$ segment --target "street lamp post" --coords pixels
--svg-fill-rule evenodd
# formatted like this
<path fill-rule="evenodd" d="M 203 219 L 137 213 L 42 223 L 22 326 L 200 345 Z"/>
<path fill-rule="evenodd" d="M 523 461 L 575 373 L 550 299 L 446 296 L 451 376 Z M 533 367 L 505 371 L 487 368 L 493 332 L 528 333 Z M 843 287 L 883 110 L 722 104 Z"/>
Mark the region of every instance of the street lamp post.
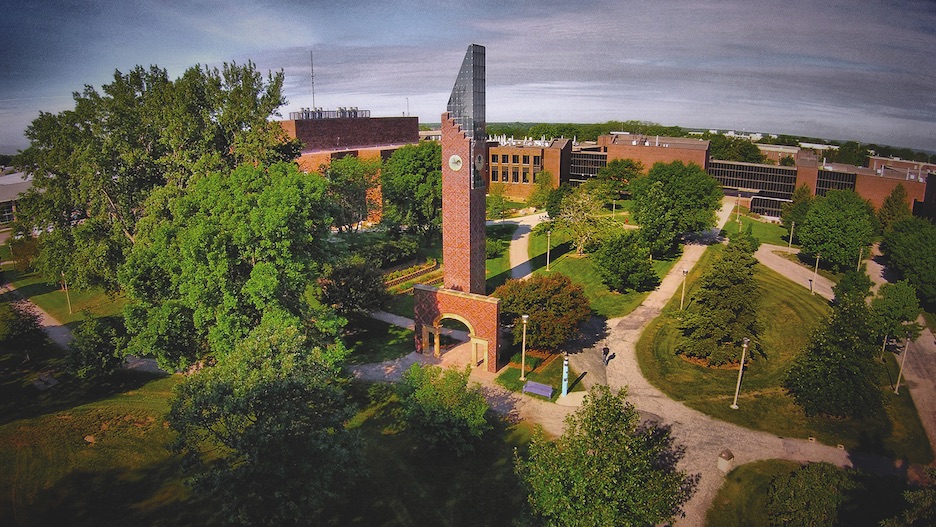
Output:
<path fill-rule="evenodd" d="M 736 195 L 736 221 L 738 224 L 739 233 L 741 232 L 740 209 L 740 190 L 739 190 Z"/>
<path fill-rule="evenodd" d="M 523 328 L 522 339 L 521 364 L 521 370 L 520 381 L 526 381 L 525 372 L 525 360 L 526 338 L 527 322 L 528 324 L 529 315 L 524 314 L 522 317 Z"/>
<path fill-rule="evenodd" d="M 682 288 L 680 304 L 680 310 L 683 310 L 684 305 L 684 301 L 686 281 L 688 270 L 686 269 L 682 269 L 683 279 L 682 284 Z"/>
<path fill-rule="evenodd" d="M 547 230 L 547 269 L 545 270 L 549 271 L 550 269 L 550 259 L 551 237 L 551 230 Z"/>
<path fill-rule="evenodd" d="M 860 271 L 860 266 L 862 259 L 863 251 L 863 247 L 859 247 L 859 254 L 858 261 L 856 267 L 856 271 Z"/>
<path fill-rule="evenodd" d="M 820 256 L 820 253 L 816 253 L 816 261 L 815 265 L 813 278 L 811 282 L 811 283 L 815 281 L 817 278 L 818 268 Z"/>
<path fill-rule="evenodd" d="M 72 314 L 72 309 L 70 301 L 70 297 L 67 285 L 67 282 L 65 278 L 64 272 L 61 273 L 65 294 L 66 294 L 66 298 L 69 310 L 69 314 Z"/>
<path fill-rule="evenodd" d="M 795 228 L 795 221 L 791 221 L 791 226 L 788 244 L 788 254 L 792 253 L 791 252 L 791 251 L 793 232 Z"/>
<path fill-rule="evenodd" d="M 902 359 L 894 392 L 897 395 L 899 395 L 899 389 L 902 373 L 907 356 L 909 352 L 909 344 L 910 340 L 908 336 L 905 342 L 905 346 Z"/>
<path fill-rule="evenodd" d="M 743 340 L 742 353 L 741 362 L 739 368 L 739 373 L 737 381 L 736 390 L 734 396 L 734 400 L 730 408 L 736 410 L 739 408 L 737 404 L 743 372 L 745 360 L 746 352 L 748 348 L 749 340 L 746 336 Z"/>

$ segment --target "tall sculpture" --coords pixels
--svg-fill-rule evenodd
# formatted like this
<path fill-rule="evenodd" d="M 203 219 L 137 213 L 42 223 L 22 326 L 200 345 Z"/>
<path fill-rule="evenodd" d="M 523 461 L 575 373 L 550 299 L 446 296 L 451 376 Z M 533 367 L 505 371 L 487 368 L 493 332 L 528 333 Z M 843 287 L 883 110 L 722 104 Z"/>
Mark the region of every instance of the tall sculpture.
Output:
<path fill-rule="evenodd" d="M 444 274 L 445 288 L 479 294 L 485 294 L 485 180 L 487 157 L 485 111 L 485 48 L 472 43 L 466 54 L 447 105 L 447 113 L 442 115 L 442 199 L 443 203 L 442 218 Z"/>
<path fill-rule="evenodd" d="M 459 320 L 468 327 L 471 346 L 472 365 L 483 363 L 488 371 L 494 372 L 503 361 L 499 354 L 499 299 L 485 296 L 485 206 L 487 153 L 485 122 L 485 48 L 474 44 L 469 46 L 447 105 L 447 112 L 442 115 L 442 188 L 443 288 L 418 285 L 414 288 L 414 315 L 417 351 L 424 353 L 431 344 L 435 356 L 440 356 L 440 322 L 447 318 Z"/>

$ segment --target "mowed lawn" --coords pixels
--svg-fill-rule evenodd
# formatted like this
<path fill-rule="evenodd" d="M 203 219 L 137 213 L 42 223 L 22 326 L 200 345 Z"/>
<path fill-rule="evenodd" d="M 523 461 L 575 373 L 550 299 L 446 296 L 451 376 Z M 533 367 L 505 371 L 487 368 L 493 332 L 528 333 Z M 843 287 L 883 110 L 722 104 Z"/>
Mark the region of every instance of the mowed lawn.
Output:
<path fill-rule="evenodd" d="M 757 301 L 762 333 L 757 338 L 765 353 L 752 358 L 745 370 L 737 410 L 730 409 L 738 374 L 737 367 L 709 368 L 685 360 L 673 351 L 682 337 L 678 327 L 678 297 L 670 302 L 666 311 L 646 328 L 637 346 L 638 360 L 643 373 L 650 382 L 676 400 L 714 417 L 746 427 L 788 437 L 806 438 L 812 436 L 824 443 L 925 463 L 932 460 L 933 455 L 908 392 L 895 397 L 891 383 L 897 375 L 892 355 L 881 372 L 880 384 L 886 400 L 884 412 L 866 420 L 808 418 L 781 386 L 796 356 L 804 347 L 810 334 L 830 312 L 826 301 L 798 287 L 791 287 L 788 279 L 758 264 L 754 273 L 759 285 Z M 690 276 L 693 284 L 687 294 L 687 301 L 696 290 L 698 277 L 721 249 L 713 246 L 703 257 Z M 688 302 L 687 309 L 692 309 L 692 303 Z"/>
<path fill-rule="evenodd" d="M 124 296 L 109 296 L 102 290 L 98 288 L 83 290 L 69 289 L 67 297 L 63 288 L 56 284 L 51 285 L 47 284 L 45 278 L 36 272 L 20 273 L 5 265 L 4 270 L 4 277 L 13 284 L 22 296 L 26 297 L 57 320 L 67 325 L 73 325 L 83 319 L 82 311 L 87 311 L 96 316 L 109 316 L 119 314 L 127 302 Z M 71 308 L 69 313 L 69 299 Z"/>

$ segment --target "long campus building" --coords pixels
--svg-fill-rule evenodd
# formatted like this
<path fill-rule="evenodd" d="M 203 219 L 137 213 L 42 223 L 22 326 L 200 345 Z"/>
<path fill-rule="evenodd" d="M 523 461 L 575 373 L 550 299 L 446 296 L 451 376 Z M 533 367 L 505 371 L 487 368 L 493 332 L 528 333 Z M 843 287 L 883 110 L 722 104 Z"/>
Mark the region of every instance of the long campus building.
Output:
<path fill-rule="evenodd" d="M 739 196 L 756 214 L 778 218 L 783 203 L 790 201 L 794 189 L 800 184 L 807 184 L 814 194 L 821 196 L 834 189 L 852 189 L 878 208 L 898 184 L 903 184 L 914 213 L 932 217 L 936 211 L 936 176 L 936 165 L 871 156 L 868 167 L 826 163 L 815 148 L 757 144 L 765 156 L 775 164 L 758 164 L 711 159 L 709 141 L 696 138 L 652 136 L 613 131 L 591 142 L 578 142 L 573 139 L 491 138 L 488 143 L 487 183 L 503 184 L 507 196 L 523 200 L 530 196 L 541 173 L 548 172 L 552 175 L 552 186 L 580 184 L 595 176 L 608 162 L 619 159 L 630 159 L 640 162 L 646 171 L 658 162 L 680 161 L 697 164 L 718 180 L 727 195 Z M 333 160 L 349 155 L 369 159 L 385 160 L 401 146 L 434 139 L 432 132 L 419 132 L 418 117 L 394 117 L 372 118 L 369 111 L 342 107 L 335 111 L 325 111 L 315 108 L 290 113 L 290 119 L 280 122 L 288 135 L 303 142 L 302 153 L 297 162 L 303 170 L 316 171 Z M 779 165 L 783 158 L 793 158 L 795 166 Z"/>
<path fill-rule="evenodd" d="M 619 159 L 630 159 L 640 162 L 646 171 L 658 162 L 680 161 L 698 165 L 719 181 L 725 193 L 743 199 L 756 214 L 779 218 L 782 204 L 791 200 L 793 189 L 805 183 L 815 195 L 823 196 L 830 190 L 852 189 L 877 208 L 899 183 L 907 190 L 909 204 L 917 214 L 931 215 L 936 203 L 936 165 L 877 157 L 870 158 L 868 167 L 826 163 L 812 149 L 784 146 L 758 145 L 768 159 L 778 163 L 787 156 L 795 161 L 795 166 L 749 163 L 719 160 L 710 158 L 708 141 L 702 139 L 649 136 L 621 132 L 599 137 L 597 142 L 579 144 L 568 139 L 546 140 L 495 138 L 489 145 L 490 164 L 489 183 L 503 183 L 506 196 L 522 199 L 528 198 L 534 190 L 538 174 L 547 171 L 553 175 L 553 186 L 564 184 L 577 185 L 596 175 L 608 162 Z M 934 176 L 934 184 L 927 187 L 928 176 Z"/>

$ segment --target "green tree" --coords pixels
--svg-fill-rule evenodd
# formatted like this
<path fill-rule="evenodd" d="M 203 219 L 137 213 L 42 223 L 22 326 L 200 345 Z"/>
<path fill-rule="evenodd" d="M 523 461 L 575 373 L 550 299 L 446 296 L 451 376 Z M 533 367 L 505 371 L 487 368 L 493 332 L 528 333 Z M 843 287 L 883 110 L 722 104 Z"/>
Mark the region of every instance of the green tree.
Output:
<path fill-rule="evenodd" d="M 631 182 L 631 190 L 633 201 L 632 211 L 638 224 L 643 225 L 651 221 L 651 212 L 662 206 L 671 211 L 676 219 L 676 232 L 700 232 L 714 227 L 716 219 L 715 213 L 720 207 L 723 194 L 718 182 L 696 164 L 683 164 L 680 160 L 670 163 L 656 163 L 645 177 L 641 177 Z M 662 182 L 662 198 L 651 194 L 650 190 L 656 182 Z"/>
<path fill-rule="evenodd" d="M 881 522 L 881 527 L 927 527 L 936 524 L 936 485 L 932 482 L 936 482 L 936 469 L 927 468 L 926 473 L 929 483 L 918 488 L 905 491 L 903 495 L 906 505 L 905 509 L 897 516 Z"/>
<path fill-rule="evenodd" d="M 753 163 L 765 163 L 766 158 L 754 142 L 748 139 L 739 137 L 732 137 L 721 134 L 715 134 L 705 133 L 702 137 L 710 142 L 710 157 L 721 160 L 734 161 Z"/>
<path fill-rule="evenodd" d="M 319 281 L 322 292 L 322 300 L 342 316 L 355 315 L 365 315 L 370 312 L 385 309 L 391 299 L 384 283 L 383 276 L 378 267 L 361 257 L 352 257 L 332 266 Z"/>
<path fill-rule="evenodd" d="M 490 408 L 478 385 L 469 386 L 470 366 L 461 371 L 453 368 L 443 370 L 437 366 L 413 364 L 403 375 L 402 381 L 398 386 L 404 417 L 421 439 L 434 446 L 443 446 L 451 449 L 460 456 L 472 451 L 485 432 L 491 428 L 486 415 Z"/>
<path fill-rule="evenodd" d="M 142 355 L 155 354 L 163 369 L 178 369 L 204 356 L 223 356 L 267 315 L 282 313 L 318 320 L 317 328 L 325 327 L 326 312 L 311 313 L 320 307 L 308 299 L 306 288 L 320 276 L 322 262 L 327 261 L 326 239 L 331 220 L 327 215 L 326 181 L 318 175 L 299 172 L 294 163 L 269 167 L 244 165 L 229 174 L 211 173 L 194 179 L 185 190 L 171 185 L 153 193 L 146 204 L 146 215 L 140 221 L 136 243 L 119 275 L 129 300 L 124 312 L 130 338 L 128 351 Z"/>
<path fill-rule="evenodd" d="M 552 219 L 555 226 L 569 233 L 576 248 L 577 254 L 582 255 L 585 251 L 587 246 L 596 240 L 603 234 L 609 223 L 608 219 L 603 216 L 604 212 L 603 205 L 598 196 L 583 186 L 575 189 L 563 198 L 558 215 Z"/>
<path fill-rule="evenodd" d="M 936 225 L 916 216 L 893 223 L 889 231 L 885 232 L 881 248 L 888 261 L 889 267 L 896 269 L 914 286 L 921 302 L 927 306 L 936 306 Z"/>
<path fill-rule="evenodd" d="M 22 347 L 31 341 L 41 340 L 45 338 L 39 322 L 39 317 L 27 302 L 22 300 L 12 301 L 5 300 L 0 302 L 0 343 L 4 344 L 4 349 L 14 349 Z"/>
<path fill-rule="evenodd" d="M 20 200 L 19 220 L 32 229 L 59 239 L 39 247 L 70 250 L 70 259 L 60 260 L 43 250 L 38 256 L 50 282 L 65 273 L 75 288 L 98 285 L 112 291 L 117 290 L 117 270 L 135 239 L 137 222 L 145 211 L 143 204 L 151 192 L 169 182 L 184 187 L 194 175 L 210 171 L 228 171 L 241 163 L 264 163 L 293 160 L 298 153 L 298 142 L 288 140 L 283 127 L 269 119 L 285 101 L 282 95 L 283 72 L 263 78 L 251 62 L 245 65 L 225 64 L 221 70 L 195 66 L 173 82 L 164 69 L 137 67 L 128 73 L 116 72 L 112 83 L 103 86 L 102 93 L 87 85 L 83 92 L 74 94 L 75 108 L 57 114 L 43 113 L 25 130 L 31 144 L 16 160 L 33 178 L 33 188 Z"/>
<path fill-rule="evenodd" d="M 534 519 L 544 526 L 643 526 L 672 521 L 683 514 L 681 508 L 693 493 L 698 478 L 676 469 L 676 464 L 682 456 L 682 449 L 674 446 L 668 430 L 644 424 L 633 405 L 626 401 L 626 390 L 614 394 L 607 386 L 597 385 L 590 392 L 583 405 L 566 419 L 566 430 L 560 438 L 552 442 L 538 429 L 530 443 L 528 458 L 516 457 L 515 469 L 527 487 L 529 510 Z"/>
<path fill-rule="evenodd" d="M 804 224 L 809 211 L 813 204 L 814 200 L 810 187 L 804 183 L 796 187 L 791 197 L 791 202 L 786 202 L 781 205 L 781 220 L 788 233 L 792 228 L 794 237 L 799 239 L 799 232 L 794 225 L 798 225 L 801 228 Z"/>
<path fill-rule="evenodd" d="M 348 231 L 356 229 L 360 222 L 367 220 L 370 214 L 378 208 L 380 204 L 377 200 L 375 191 L 379 182 L 380 162 L 375 160 L 363 160 L 355 156 L 346 156 L 333 162 L 322 170 L 324 176 L 328 182 L 328 189 L 327 194 L 332 213 L 334 224 L 339 230 Z"/>
<path fill-rule="evenodd" d="M 343 349 L 310 346 L 297 320 L 288 318 L 269 319 L 255 329 L 228 355 L 215 366 L 204 369 L 189 377 L 174 390 L 167 422 L 177 434 L 171 449 L 182 456 L 195 491 L 212 496 L 221 509 L 226 523 L 252 525 L 305 525 L 318 519 L 323 508 L 361 473 L 360 438 L 343 424 L 354 414 L 347 401 L 340 375 L 340 361 L 344 353 Z"/>
<path fill-rule="evenodd" d="M 67 366 L 70 371 L 77 377 L 81 379 L 94 379 L 110 375 L 120 367 L 122 360 L 119 351 L 125 339 L 125 332 L 122 319 L 118 317 L 97 318 L 89 313 L 85 313 L 85 317 L 74 332 L 74 337 L 69 346 Z"/>
<path fill-rule="evenodd" d="M 643 245 L 649 248 L 651 255 L 661 258 L 673 256 L 677 253 L 679 237 L 677 214 L 670 206 L 669 201 L 665 194 L 663 181 L 657 181 L 641 192 L 642 201 L 638 235 Z"/>
<path fill-rule="evenodd" d="M 686 313 L 680 325 L 685 340 L 677 346 L 677 353 L 705 360 L 711 365 L 740 361 L 744 338 L 750 339 L 749 351 L 752 357 L 758 352 L 757 337 L 759 329 L 757 321 L 757 283 L 753 275 L 755 261 L 752 248 L 748 242 L 732 240 L 719 258 L 702 277 L 700 290 L 695 296 L 695 309 Z"/>
<path fill-rule="evenodd" d="M 628 190 L 630 181 L 639 177 L 643 171 L 643 166 L 639 162 L 629 159 L 616 159 L 609 162 L 597 172 L 596 176 L 585 182 L 584 186 L 588 187 L 606 203 L 612 200 L 622 199 Z"/>
<path fill-rule="evenodd" d="M 527 206 L 542 209 L 546 207 L 550 194 L 555 188 L 554 177 L 552 173 L 548 171 L 544 171 L 534 174 L 534 189 L 527 201 Z"/>
<path fill-rule="evenodd" d="M 561 186 L 554 189 L 548 195 L 545 207 L 548 215 L 550 219 L 554 219 L 560 216 L 562 204 L 565 198 L 572 193 L 573 189 L 569 186 Z"/>
<path fill-rule="evenodd" d="M 381 185 L 384 202 L 384 215 L 390 220 L 409 227 L 426 234 L 437 232 L 441 227 L 442 186 L 441 179 L 441 144 L 425 140 L 417 145 L 407 145 L 395 151 L 385 163 L 381 171 Z"/>
<path fill-rule="evenodd" d="M 849 141 L 841 144 L 838 149 L 830 153 L 831 156 L 835 162 L 862 167 L 867 165 L 869 154 L 867 147 L 855 141 Z"/>
<path fill-rule="evenodd" d="M 511 206 L 505 195 L 506 187 L 503 183 L 491 183 L 486 200 L 487 216 L 490 219 L 504 219 L 510 215 Z"/>
<path fill-rule="evenodd" d="M 842 270 L 854 267 L 860 251 L 866 252 L 873 241 L 875 230 L 873 207 L 852 190 L 829 191 L 825 197 L 817 199 L 810 208 L 801 229 L 798 225 L 799 238 L 804 252 L 821 255 L 821 259 L 832 264 L 835 269 Z"/>
<path fill-rule="evenodd" d="M 873 360 L 876 350 L 872 320 L 868 306 L 861 295 L 845 296 L 835 304 L 831 317 L 810 338 L 803 352 L 798 355 L 784 382 L 784 386 L 793 397 L 795 403 L 802 408 L 807 416 L 820 415 L 843 418 L 848 417 L 864 417 L 882 410 L 883 398 L 876 381 L 880 365 Z"/>
<path fill-rule="evenodd" d="M 636 231 L 625 231 L 605 240 L 595 253 L 593 258 L 602 281 L 612 290 L 623 292 L 628 290 L 645 291 L 653 289 L 659 284 L 660 280 L 652 266 L 649 249 L 643 245 Z"/>
<path fill-rule="evenodd" d="M 877 295 L 871 302 L 871 313 L 874 319 L 876 333 L 882 339 L 882 350 L 890 337 L 915 340 L 922 328 L 916 321 L 921 311 L 915 289 L 908 280 L 901 280 L 895 283 L 886 283 L 881 285 Z"/>
<path fill-rule="evenodd" d="M 521 318 L 523 314 L 529 315 L 527 331 L 527 342 L 530 347 L 546 349 L 555 349 L 576 336 L 591 313 L 588 301 L 581 286 L 575 284 L 567 277 L 558 273 L 552 273 L 547 275 L 535 274 L 525 280 L 509 280 L 493 292 L 493 296 L 501 299 L 501 323 L 507 327 L 513 327 L 513 344 L 518 344 L 522 341 Z"/>
<path fill-rule="evenodd" d="M 795 158 L 791 155 L 787 155 L 780 158 L 779 166 L 786 166 L 791 167 L 796 166 L 796 162 Z"/>
<path fill-rule="evenodd" d="M 894 223 L 910 218 L 912 215 L 906 190 L 902 184 L 898 184 L 893 190 L 885 199 L 881 207 L 878 211 L 878 217 L 882 230 L 889 231 Z"/>
<path fill-rule="evenodd" d="M 826 527 L 838 525 L 839 512 L 848 499 L 848 493 L 858 487 L 847 471 L 825 462 L 809 463 L 787 475 L 776 476 L 771 482 L 768 493 L 768 509 L 771 525 L 778 526 Z"/>

